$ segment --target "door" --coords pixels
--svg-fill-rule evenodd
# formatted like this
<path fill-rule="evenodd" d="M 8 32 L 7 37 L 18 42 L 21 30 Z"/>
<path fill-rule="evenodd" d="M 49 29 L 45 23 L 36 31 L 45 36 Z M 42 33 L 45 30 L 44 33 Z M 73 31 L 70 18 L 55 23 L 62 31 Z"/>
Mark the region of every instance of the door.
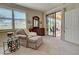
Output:
<path fill-rule="evenodd" d="M 56 12 L 56 37 L 61 37 L 61 25 L 62 15 L 62 11 L 58 11 L 60 12 Z"/>
<path fill-rule="evenodd" d="M 52 35 L 54 37 L 61 37 L 61 25 L 62 15 L 62 11 L 60 11 L 47 15 L 47 31 L 48 35 Z"/>
<path fill-rule="evenodd" d="M 55 14 L 55 13 L 48 15 L 47 18 L 47 31 L 48 35 L 55 36 L 56 36 L 56 31 L 55 33 L 56 27 L 56 22 L 55 17 L 56 19 Z"/>

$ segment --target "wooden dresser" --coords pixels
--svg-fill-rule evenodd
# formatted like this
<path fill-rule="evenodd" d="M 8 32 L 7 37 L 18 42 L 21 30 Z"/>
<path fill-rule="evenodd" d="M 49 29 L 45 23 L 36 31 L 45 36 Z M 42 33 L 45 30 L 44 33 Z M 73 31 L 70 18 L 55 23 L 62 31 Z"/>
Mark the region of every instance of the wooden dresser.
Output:
<path fill-rule="evenodd" d="M 45 35 L 45 29 L 43 28 L 35 27 L 31 29 L 28 30 L 31 32 L 36 32 L 38 34 L 36 35 L 43 36 Z"/>

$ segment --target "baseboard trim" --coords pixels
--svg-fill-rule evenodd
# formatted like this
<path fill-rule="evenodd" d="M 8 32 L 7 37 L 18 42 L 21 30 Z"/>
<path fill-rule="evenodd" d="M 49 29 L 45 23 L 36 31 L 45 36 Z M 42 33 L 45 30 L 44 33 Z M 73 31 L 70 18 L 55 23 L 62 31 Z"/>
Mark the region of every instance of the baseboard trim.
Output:
<path fill-rule="evenodd" d="M 79 46 L 79 44 L 75 43 L 65 40 L 63 40 L 63 41 L 73 44 L 77 46 Z"/>

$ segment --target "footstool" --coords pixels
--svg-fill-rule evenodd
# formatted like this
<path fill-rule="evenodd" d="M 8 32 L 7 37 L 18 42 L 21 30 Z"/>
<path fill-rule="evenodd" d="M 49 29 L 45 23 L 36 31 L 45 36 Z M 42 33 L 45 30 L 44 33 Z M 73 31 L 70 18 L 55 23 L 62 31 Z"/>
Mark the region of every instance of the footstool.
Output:
<path fill-rule="evenodd" d="M 29 49 L 30 48 L 37 49 L 42 45 L 43 41 L 41 36 L 35 36 L 30 38 L 29 37 L 28 44 Z"/>

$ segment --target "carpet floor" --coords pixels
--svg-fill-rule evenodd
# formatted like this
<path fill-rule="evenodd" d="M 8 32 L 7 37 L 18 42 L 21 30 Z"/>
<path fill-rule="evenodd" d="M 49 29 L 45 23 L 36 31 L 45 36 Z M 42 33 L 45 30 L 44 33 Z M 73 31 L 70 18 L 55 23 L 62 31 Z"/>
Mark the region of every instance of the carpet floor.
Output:
<path fill-rule="evenodd" d="M 40 46 L 38 50 L 35 50 L 30 48 L 26 48 L 22 46 L 21 45 L 20 49 L 15 52 L 7 54 L 10 55 L 78 55 L 79 53 L 79 46 L 66 42 L 62 40 L 61 41 L 59 37 L 57 37 L 57 38 L 49 36 L 44 36 L 42 37 L 43 39 L 43 43 L 44 41 L 43 45 Z M 1 41 L 0 46 L 0 54 L 3 55 L 3 48 L 1 40 L 0 43 Z"/>

